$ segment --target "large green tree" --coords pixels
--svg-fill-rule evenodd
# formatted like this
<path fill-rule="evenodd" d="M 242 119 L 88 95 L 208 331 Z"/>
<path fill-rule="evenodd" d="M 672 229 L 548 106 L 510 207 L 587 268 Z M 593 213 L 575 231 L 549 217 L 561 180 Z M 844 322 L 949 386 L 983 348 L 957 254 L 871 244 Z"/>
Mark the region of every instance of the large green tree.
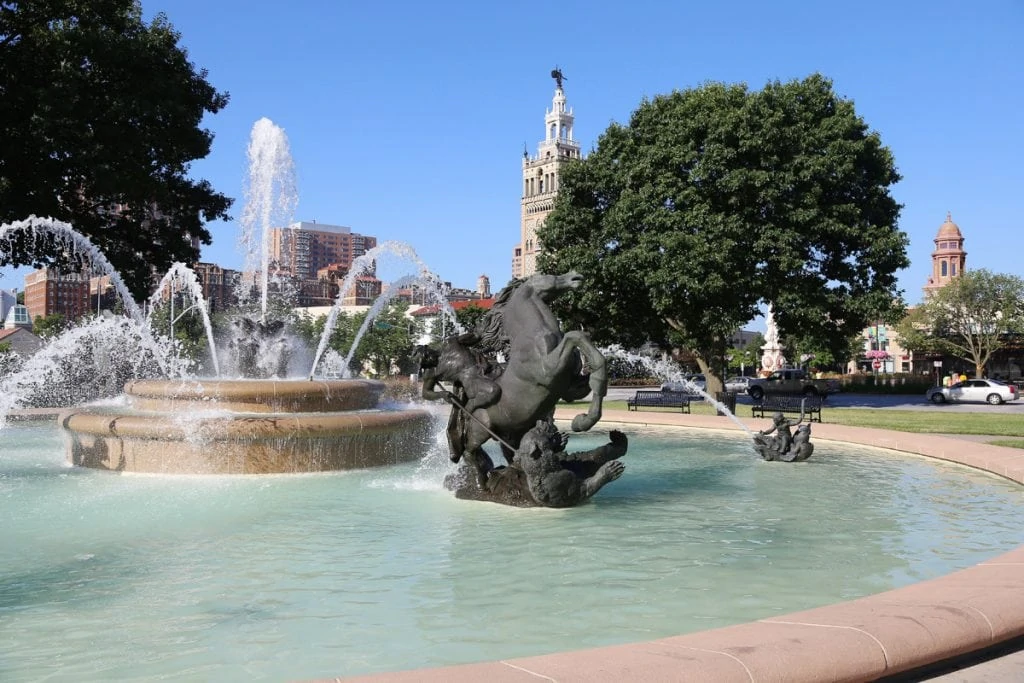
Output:
<path fill-rule="evenodd" d="M 947 354 L 975 364 L 975 377 L 981 377 L 992 354 L 1002 348 L 1011 340 L 1024 333 L 1024 279 L 1014 275 L 993 273 L 985 269 L 964 272 L 930 295 L 923 304 L 913 309 L 897 329 L 903 347 L 917 351 Z"/>
<path fill-rule="evenodd" d="M 691 351 L 715 390 L 720 361 L 731 333 L 758 315 L 761 303 L 772 302 L 782 332 L 798 330 L 805 343 L 840 352 L 866 323 L 900 308 L 895 273 L 908 265 L 905 234 L 896 227 L 900 207 L 888 190 L 899 178 L 891 153 L 856 112 L 852 101 L 837 96 L 829 79 L 814 75 L 800 81 L 770 83 L 758 92 L 744 86 L 713 83 L 644 101 L 625 125 L 613 124 L 600 136 L 595 150 L 584 160 L 570 164 L 563 173 L 555 208 L 538 233 L 543 249 L 539 268 L 548 272 L 576 269 L 589 281 L 574 296 L 558 302 L 562 319 L 590 330 L 596 341 L 638 345 L 646 340 L 674 344 Z"/>
<path fill-rule="evenodd" d="M 67 221 L 101 248 L 139 298 L 148 293 L 152 267 L 163 272 L 175 261 L 193 262 L 198 256 L 190 238 L 208 244 L 211 238 L 204 221 L 228 218 L 229 199 L 213 190 L 207 181 L 188 178 L 190 163 L 209 154 L 213 135 L 200 125 L 205 114 L 218 112 L 227 102 L 227 95 L 216 90 L 189 60 L 176 32 L 163 14 L 146 23 L 136 0 L 0 0 L 0 222 L 23 219 L 33 214 Z M 31 254 L 22 243 L 0 254 L 0 264 L 43 264 L 49 257 Z"/>

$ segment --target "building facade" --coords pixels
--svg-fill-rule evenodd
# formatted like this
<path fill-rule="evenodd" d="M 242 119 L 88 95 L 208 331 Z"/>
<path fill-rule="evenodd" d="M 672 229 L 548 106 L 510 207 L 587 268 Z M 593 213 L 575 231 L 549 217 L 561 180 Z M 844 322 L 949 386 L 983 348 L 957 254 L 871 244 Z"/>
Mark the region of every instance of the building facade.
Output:
<path fill-rule="evenodd" d="M 536 260 L 541 248 L 537 238 L 537 231 L 553 208 L 558 189 L 561 170 L 567 162 L 582 158 L 580 146 L 573 136 L 574 117 L 572 109 L 566 106 L 566 98 L 562 86 L 563 74 L 557 69 L 551 73 L 557 82 L 551 109 L 545 112 L 545 139 L 539 143 L 537 156 L 532 157 L 524 150 L 522 165 L 522 184 L 520 241 L 514 248 L 512 262 L 512 278 L 524 278 L 536 272 Z"/>
<path fill-rule="evenodd" d="M 270 261 L 275 272 L 306 280 L 315 279 L 318 271 L 332 265 L 340 265 L 347 273 L 355 259 L 377 246 L 376 237 L 353 233 L 349 227 L 300 221 L 281 228 L 271 228 L 269 238 Z"/>
<path fill-rule="evenodd" d="M 237 304 L 236 290 L 242 272 L 225 268 L 213 263 L 200 262 L 193 265 L 193 270 L 201 286 L 203 295 L 209 313 L 220 312 L 233 307 Z"/>
<path fill-rule="evenodd" d="M 61 273 L 55 268 L 41 268 L 25 276 L 25 303 L 31 320 L 59 313 L 69 322 L 77 320 L 92 311 L 90 304 L 90 276 L 78 273 Z"/>

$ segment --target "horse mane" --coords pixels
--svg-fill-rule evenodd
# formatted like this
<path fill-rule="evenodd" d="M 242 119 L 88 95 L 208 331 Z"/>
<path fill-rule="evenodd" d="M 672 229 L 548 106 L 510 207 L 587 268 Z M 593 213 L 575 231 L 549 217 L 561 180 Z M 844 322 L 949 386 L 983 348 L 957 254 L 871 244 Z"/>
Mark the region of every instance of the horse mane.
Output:
<path fill-rule="evenodd" d="M 505 334 L 503 324 L 503 309 L 517 289 L 525 282 L 525 278 L 515 278 L 496 295 L 492 307 L 479 321 L 475 330 L 480 339 L 475 346 L 483 351 L 496 352 L 503 352 L 507 351 L 509 335 Z"/>

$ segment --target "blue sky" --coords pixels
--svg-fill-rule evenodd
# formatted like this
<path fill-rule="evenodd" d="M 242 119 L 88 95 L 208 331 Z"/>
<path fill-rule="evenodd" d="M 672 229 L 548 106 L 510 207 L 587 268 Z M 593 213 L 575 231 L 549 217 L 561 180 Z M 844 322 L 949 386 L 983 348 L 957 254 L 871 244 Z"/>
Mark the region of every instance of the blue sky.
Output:
<path fill-rule="evenodd" d="M 436 272 L 456 286 L 474 287 L 477 275 L 487 274 L 496 289 L 511 276 L 511 251 L 518 238 L 523 143 L 535 154 L 555 85 L 548 73 L 558 64 L 566 76 L 565 93 L 576 114 L 576 137 L 587 151 L 610 122 L 625 122 L 643 98 L 712 81 L 745 82 L 755 89 L 772 79 L 788 80 L 819 72 L 827 76 L 892 150 L 903 178 L 893 193 L 904 206 L 899 227 L 909 234 L 911 267 L 899 275 L 909 302 L 917 302 L 928 274 L 934 235 L 949 210 L 965 235 L 968 267 L 1024 275 L 1021 222 L 1024 214 L 1024 71 L 1021 67 L 1024 2 L 1013 0 L 967 3 L 950 0 L 835 3 L 776 1 L 593 3 L 311 2 L 142 0 L 146 15 L 165 11 L 196 65 L 209 70 L 209 81 L 232 97 L 225 110 L 205 122 L 216 135 L 210 157 L 195 163 L 192 172 L 236 200 L 232 215 L 240 216 L 248 137 L 255 120 L 268 116 L 288 134 L 298 175 L 299 203 L 295 218 L 349 226 L 356 232 L 409 243 Z M 203 249 L 202 259 L 233 267 L 241 264 L 236 222 L 210 225 L 215 243 Z"/>

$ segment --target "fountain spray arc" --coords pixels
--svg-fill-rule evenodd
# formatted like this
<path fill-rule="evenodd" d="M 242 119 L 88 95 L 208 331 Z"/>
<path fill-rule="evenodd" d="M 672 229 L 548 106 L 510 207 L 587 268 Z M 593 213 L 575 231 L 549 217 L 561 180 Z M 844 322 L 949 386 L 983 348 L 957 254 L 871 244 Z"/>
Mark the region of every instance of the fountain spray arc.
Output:
<path fill-rule="evenodd" d="M 41 252 L 43 246 L 49 247 L 45 240 L 54 239 L 65 250 L 65 254 L 75 257 L 80 261 L 83 267 L 90 267 L 109 277 L 112 285 L 131 319 L 141 326 L 145 324 L 144 316 L 132 297 L 123 280 L 103 253 L 83 235 L 74 230 L 71 225 L 52 218 L 41 218 L 33 215 L 25 219 L 0 226 L 0 250 L 4 241 L 8 244 L 19 234 L 27 235 L 39 249 L 32 250 Z"/>
<path fill-rule="evenodd" d="M 418 271 L 419 275 L 407 275 L 390 284 L 389 290 L 396 289 L 414 284 L 424 287 L 430 296 L 441 308 L 442 315 L 451 320 L 456 328 L 460 329 L 454 309 L 446 297 L 437 279 L 411 246 L 405 243 L 396 241 L 386 241 L 353 260 L 350 270 L 340 285 L 336 299 L 328 314 L 309 375 L 309 379 L 313 379 L 327 348 L 338 319 L 343 299 L 355 284 L 357 278 L 373 271 L 380 256 L 390 255 L 412 263 Z M 364 326 L 365 328 L 384 304 L 375 306 L 367 316 Z M 358 338 L 348 353 L 345 368 L 352 357 L 359 340 Z M 396 294 L 393 293 L 385 302 Z M 362 337 L 363 329 L 358 336 Z"/>
<path fill-rule="evenodd" d="M 83 272 L 92 271 L 108 277 L 127 314 L 136 327 L 144 348 L 153 354 L 164 375 L 172 374 L 163 350 L 153 337 L 148 322 L 119 274 L 101 250 L 86 237 L 74 230 L 70 224 L 51 218 L 41 218 L 33 215 L 23 220 L 0 225 L 0 250 L 11 243 L 17 235 L 27 236 L 33 243 L 32 253 L 42 253 L 53 248 L 54 240 L 66 256 L 78 261 Z"/>
<path fill-rule="evenodd" d="M 193 270 L 181 262 L 176 262 L 161 280 L 150 299 L 150 315 L 161 300 L 166 289 L 172 304 L 177 291 L 187 294 L 192 303 L 191 309 L 198 309 L 201 315 L 210 353 L 215 377 L 220 375 L 216 346 L 210 318 L 202 291 L 202 286 Z M 172 329 L 175 322 L 172 308 L 170 323 Z M 179 315 L 184 315 L 188 308 Z M 173 334 L 169 334 L 171 338 L 173 343 Z"/>

